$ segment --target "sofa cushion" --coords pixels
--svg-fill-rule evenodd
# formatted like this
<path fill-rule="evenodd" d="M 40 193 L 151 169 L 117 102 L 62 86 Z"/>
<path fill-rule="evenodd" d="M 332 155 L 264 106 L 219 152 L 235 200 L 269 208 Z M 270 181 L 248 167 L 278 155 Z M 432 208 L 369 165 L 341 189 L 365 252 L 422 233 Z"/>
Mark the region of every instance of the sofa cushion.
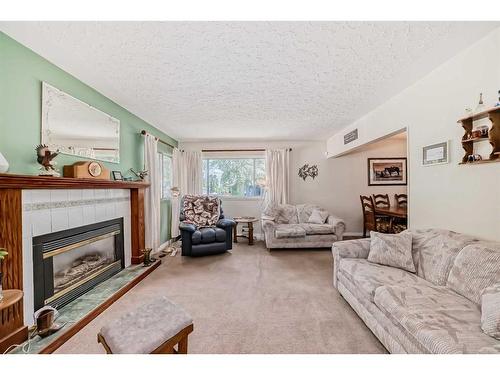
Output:
<path fill-rule="evenodd" d="M 326 221 L 329 215 L 327 211 L 320 209 L 314 209 L 311 214 L 307 222 L 309 223 L 316 224 L 324 224 Z"/>
<path fill-rule="evenodd" d="M 204 244 L 208 243 L 219 242 L 224 242 L 226 239 L 226 233 L 224 229 L 218 228 L 202 228 L 195 231 L 192 235 L 192 244 L 195 245 L 202 243 Z"/>
<path fill-rule="evenodd" d="M 500 341 L 500 283 L 498 283 L 485 289 L 482 296 L 481 303 L 481 327 L 484 332 L 494 338 Z"/>
<path fill-rule="evenodd" d="M 478 240 L 473 237 L 447 230 L 435 229 L 422 230 L 412 231 L 412 244 L 414 255 L 414 260 L 417 267 L 417 275 L 437 285 L 445 285 L 454 260 L 458 253 L 468 244 Z"/>
<path fill-rule="evenodd" d="M 279 224 L 297 224 L 298 222 L 297 211 L 295 205 L 283 204 L 278 206 L 277 212 L 277 216 L 274 220 Z"/>
<path fill-rule="evenodd" d="M 291 238 L 304 237 L 306 236 L 306 232 L 304 228 L 300 225 L 296 224 L 279 224 L 275 226 L 275 237 L 278 238 Z"/>
<path fill-rule="evenodd" d="M 298 224 L 303 228 L 305 229 L 306 235 L 310 235 L 319 234 L 317 235 L 324 234 L 333 234 L 334 232 L 334 227 L 328 224 Z"/>
<path fill-rule="evenodd" d="M 500 243 L 494 242 L 479 241 L 475 243 L 468 245 L 458 254 L 451 269 L 449 277 L 447 282 L 447 286 L 465 297 L 478 304 L 481 304 L 481 296 L 485 288 L 500 282 Z"/>
<path fill-rule="evenodd" d="M 371 263 L 366 259 L 341 258 L 338 271 L 340 276 L 344 277 L 351 281 L 365 297 L 372 301 L 376 290 L 379 286 L 390 285 L 432 285 L 424 279 L 418 277 L 414 274 L 408 272 L 397 268 Z"/>
<path fill-rule="evenodd" d="M 403 328 L 425 348 L 429 353 L 479 353 L 486 347 L 500 353 L 500 346 L 495 349 L 497 341 L 482 332 L 480 326 L 480 312 L 477 305 L 445 287 L 430 284 L 424 285 L 419 284 L 410 286 L 383 286 L 377 289 L 375 293 L 374 302 L 394 323 L 398 324 Z"/>
<path fill-rule="evenodd" d="M 368 257 L 369 262 L 400 268 L 413 273 L 416 272 L 412 255 L 412 237 L 411 232 L 405 231 L 398 234 L 386 234 L 375 232 L 371 232 L 371 236 L 370 251 Z"/>
<path fill-rule="evenodd" d="M 299 223 L 307 223 L 312 213 L 315 209 L 320 209 L 320 207 L 316 205 L 310 204 L 298 204 L 300 205 L 296 205 L 296 208 L 298 220 Z"/>

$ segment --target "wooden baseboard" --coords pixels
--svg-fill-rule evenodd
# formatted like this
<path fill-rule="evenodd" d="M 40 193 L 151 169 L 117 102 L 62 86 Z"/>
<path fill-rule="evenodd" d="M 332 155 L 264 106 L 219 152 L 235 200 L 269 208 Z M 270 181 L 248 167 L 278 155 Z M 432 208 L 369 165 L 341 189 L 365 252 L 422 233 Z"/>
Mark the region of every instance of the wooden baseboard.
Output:
<path fill-rule="evenodd" d="M 27 340 L 28 336 L 28 327 L 26 326 L 22 326 L 17 329 L 7 336 L 2 338 L 0 341 L 0 354 L 3 354 L 7 349 L 13 345 L 18 345 L 23 343 Z"/>
<path fill-rule="evenodd" d="M 89 323 L 104 311 L 127 292 L 131 289 L 152 272 L 162 263 L 160 259 L 153 264 L 143 273 L 131 281 L 119 290 L 100 305 L 86 315 L 67 330 L 52 342 L 42 349 L 39 353 L 42 354 L 48 354 L 52 353 L 61 346 L 68 340 Z"/>

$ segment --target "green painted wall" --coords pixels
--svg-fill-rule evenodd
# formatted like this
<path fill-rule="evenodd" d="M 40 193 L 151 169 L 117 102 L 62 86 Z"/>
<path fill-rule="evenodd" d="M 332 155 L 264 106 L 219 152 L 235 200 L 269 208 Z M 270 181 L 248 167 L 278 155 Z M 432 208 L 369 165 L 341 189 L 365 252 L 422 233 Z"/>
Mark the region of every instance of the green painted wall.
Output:
<path fill-rule="evenodd" d="M 41 100 L 42 80 L 120 120 L 121 124 L 120 135 L 120 164 L 104 163 L 109 170 L 121 170 L 125 177 L 129 175 L 128 168 L 143 169 L 143 141 L 139 132 L 143 129 L 168 142 L 177 145 L 176 141 L 139 118 L 95 90 L 6 35 L 0 31 L 0 151 L 10 163 L 9 173 L 29 174 L 38 175 L 38 166 L 35 156 L 35 147 L 41 142 Z M 170 201 L 161 201 L 162 218 L 161 225 L 161 237 L 162 243 L 170 238 L 170 229 L 167 225 L 170 220 Z M 61 155 L 56 158 L 59 167 L 82 159 L 73 156 Z M 159 147 L 162 152 L 171 153 L 171 148 L 160 143 Z"/>

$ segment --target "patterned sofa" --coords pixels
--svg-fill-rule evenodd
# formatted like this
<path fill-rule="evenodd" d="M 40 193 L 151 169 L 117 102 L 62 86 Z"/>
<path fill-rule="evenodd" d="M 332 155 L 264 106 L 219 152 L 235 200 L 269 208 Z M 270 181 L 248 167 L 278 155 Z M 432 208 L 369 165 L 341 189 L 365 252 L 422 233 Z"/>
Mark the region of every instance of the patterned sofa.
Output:
<path fill-rule="evenodd" d="M 484 333 L 481 328 L 481 296 L 484 289 L 500 282 L 500 243 L 483 241 L 476 238 L 445 230 L 412 230 L 412 254 L 416 270 L 415 274 L 400 269 L 367 262 L 367 258 L 370 248 L 370 238 L 333 243 L 334 266 L 333 283 L 346 300 L 387 349 L 390 353 L 500 353 L 500 341 Z"/>
<path fill-rule="evenodd" d="M 266 245 L 267 249 L 278 248 L 330 248 L 334 242 L 342 240 L 345 229 L 345 224 L 343 220 L 330 214 L 328 214 L 325 224 L 312 224 L 307 222 L 314 209 L 322 210 L 319 206 L 307 204 L 295 205 L 284 204 L 286 205 L 276 205 L 266 208 L 261 218 L 261 223 L 264 233 Z"/>

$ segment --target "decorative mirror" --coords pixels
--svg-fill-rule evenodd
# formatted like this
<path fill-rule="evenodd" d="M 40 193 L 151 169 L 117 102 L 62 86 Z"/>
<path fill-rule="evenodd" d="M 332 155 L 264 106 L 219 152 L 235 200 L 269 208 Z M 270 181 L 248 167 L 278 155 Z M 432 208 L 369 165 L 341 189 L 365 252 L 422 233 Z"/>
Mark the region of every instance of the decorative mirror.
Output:
<path fill-rule="evenodd" d="M 113 117 L 44 82 L 42 86 L 42 126 L 41 143 L 47 145 L 49 149 L 65 154 L 115 163 L 119 163 L 120 129 L 120 121 Z"/>

